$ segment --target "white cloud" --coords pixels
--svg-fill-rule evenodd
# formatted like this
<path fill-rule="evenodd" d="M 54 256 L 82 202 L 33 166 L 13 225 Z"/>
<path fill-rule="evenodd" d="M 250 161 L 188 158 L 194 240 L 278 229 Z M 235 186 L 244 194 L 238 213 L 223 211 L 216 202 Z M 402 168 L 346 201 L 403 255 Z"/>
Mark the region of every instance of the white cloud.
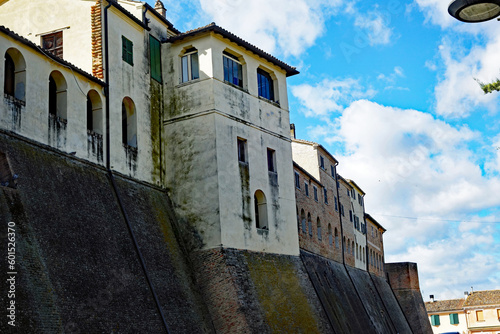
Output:
<path fill-rule="evenodd" d="M 390 44 L 392 35 L 392 29 L 388 27 L 389 21 L 388 17 L 384 17 L 382 13 L 377 11 L 371 11 L 365 14 L 358 13 L 356 16 L 354 25 L 364 30 L 368 42 L 371 46 L 375 45 L 379 45 Z"/>
<path fill-rule="evenodd" d="M 333 112 L 341 112 L 345 106 L 354 100 L 367 97 L 374 97 L 375 91 L 370 88 L 367 89 L 360 84 L 358 80 L 349 78 L 342 80 L 335 80 L 325 79 L 314 86 L 307 84 L 302 84 L 290 87 L 292 93 L 301 103 L 305 107 L 302 111 L 307 117 L 324 117 Z"/>
<path fill-rule="evenodd" d="M 415 1 L 423 12 L 426 18 L 426 21 L 429 21 L 444 28 L 450 26 L 455 23 L 455 19 L 448 14 L 448 9 L 449 1 L 437 0 L 415 0 Z"/>
<path fill-rule="evenodd" d="M 251 1 L 235 0 L 200 0 L 201 8 L 216 23 L 270 53 L 275 53 L 277 48 L 286 56 L 297 56 L 313 45 L 316 39 L 324 32 L 325 20 L 335 12 L 344 0 L 255 0 Z M 279 11 L 280 15 L 275 15 Z"/>

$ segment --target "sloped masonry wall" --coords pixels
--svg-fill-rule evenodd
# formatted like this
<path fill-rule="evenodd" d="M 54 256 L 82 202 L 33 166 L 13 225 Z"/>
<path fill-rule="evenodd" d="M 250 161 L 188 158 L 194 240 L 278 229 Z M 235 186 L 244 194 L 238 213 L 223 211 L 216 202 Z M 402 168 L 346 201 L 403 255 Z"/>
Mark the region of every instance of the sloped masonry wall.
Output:
<path fill-rule="evenodd" d="M 46 149 L 0 133 L 0 151 L 6 153 L 13 173 L 17 174 L 17 189 L 0 186 L 0 225 L 1 237 L 0 258 L 1 268 L 0 303 L 2 311 L 8 306 L 6 276 L 6 243 L 7 221 L 16 222 L 16 238 L 16 329 L 7 324 L 5 311 L 1 312 L 0 333 L 165 333 L 162 322 L 150 291 L 122 215 L 105 170 L 50 151 Z M 203 302 L 199 298 L 172 228 L 169 203 L 163 191 L 118 177 L 116 182 L 154 285 L 168 325 L 173 333 L 211 333 L 213 329 Z"/>

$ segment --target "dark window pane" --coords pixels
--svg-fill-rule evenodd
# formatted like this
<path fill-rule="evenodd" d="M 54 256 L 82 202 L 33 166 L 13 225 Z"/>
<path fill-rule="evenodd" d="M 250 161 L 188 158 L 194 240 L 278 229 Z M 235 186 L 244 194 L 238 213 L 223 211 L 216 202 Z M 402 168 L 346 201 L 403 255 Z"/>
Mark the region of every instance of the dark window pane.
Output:
<path fill-rule="evenodd" d="M 191 71 L 192 71 L 191 75 L 191 79 L 198 79 L 199 77 L 199 68 L 198 57 L 198 53 L 194 53 L 190 55 L 191 57 Z"/>

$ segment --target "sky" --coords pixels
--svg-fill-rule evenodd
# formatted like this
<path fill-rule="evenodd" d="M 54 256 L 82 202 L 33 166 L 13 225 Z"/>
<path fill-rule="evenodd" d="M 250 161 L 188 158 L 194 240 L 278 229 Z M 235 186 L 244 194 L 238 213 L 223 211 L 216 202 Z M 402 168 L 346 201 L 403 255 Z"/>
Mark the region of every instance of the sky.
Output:
<path fill-rule="evenodd" d="M 338 173 L 354 181 L 366 192 L 365 200 L 366 210 L 388 231 L 384 234 L 385 262 L 417 262 L 421 290 L 425 301 L 431 293 L 438 299 L 462 298 L 465 291 L 500 289 L 500 115 L 499 111 L 500 93 L 484 94 L 478 85 L 500 79 L 500 22 L 494 21 L 473 24 L 458 22 L 447 13 L 448 0 L 387 0 L 381 1 L 320 0 L 164 0 L 168 19 L 182 32 L 213 22 L 297 68 L 301 73 L 287 80 L 291 123 L 295 123 L 297 138 L 319 142 L 339 160 Z"/>

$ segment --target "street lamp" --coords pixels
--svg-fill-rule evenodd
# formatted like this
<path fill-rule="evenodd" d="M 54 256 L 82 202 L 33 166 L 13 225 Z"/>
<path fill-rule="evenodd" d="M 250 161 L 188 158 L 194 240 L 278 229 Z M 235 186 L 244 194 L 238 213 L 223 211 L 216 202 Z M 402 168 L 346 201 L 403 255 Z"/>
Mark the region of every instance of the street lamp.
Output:
<path fill-rule="evenodd" d="M 500 0 L 453 0 L 448 7 L 448 11 L 450 15 L 461 21 L 466 22 L 481 22 L 489 20 L 495 18 L 500 15 Z"/>

